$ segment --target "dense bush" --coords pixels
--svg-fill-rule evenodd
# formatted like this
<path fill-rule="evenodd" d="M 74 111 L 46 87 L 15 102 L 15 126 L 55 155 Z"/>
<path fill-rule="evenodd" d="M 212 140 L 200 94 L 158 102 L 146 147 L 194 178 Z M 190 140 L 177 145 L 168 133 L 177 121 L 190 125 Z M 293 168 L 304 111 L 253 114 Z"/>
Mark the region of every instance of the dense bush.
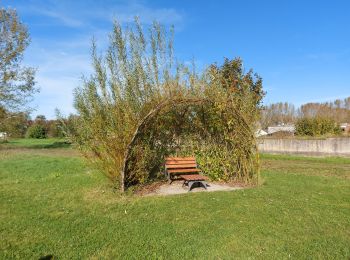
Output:
<path fill-rule="evenodd" d="M 296 126 L 296 135 L 303 136 L 315 136 L 332 135 L 336 135 L 341 133 L 341 130 L 339 126 L 333 119 L 327 118 L 317 117 L 313 117 L 315 118 L 302 118 L 297 121 Z"/>
<path fill-rule="evenodd" d="M 60 122 L 57 120 L 48 120 L 45 127 L 47 130 L 47 135 L 48 137 L 59 138 L 63 138 L 64 136 L 64 135 Z"/>
<path fill-rule="evenodd" d="M 257 183 L 259 172 L 259 164 L 254 132 L 262 98 L 264 94 L 262 87 L 262 79 L 251 70 L 245 71 L 242 60 L 238 58 L 232 60 L 226 59 L 221 66 L 214 64 L 206 69 L 202 74 L 197 74 L 194 67 L 189 68 L 177 62 L 173 55 L 172 31 L 168 32 L 156 22 L 149 30 L 144 31 L 142 26 L 138 22 L 124 30 L 117 22 L 110 37 L 110 44 L 105 55 L 100 56 L 94 44 L 92 50 L 93 75 L 85 78 L 82 86 L 75 90 L 75 107 L 78 112 L 76 128 L 74 135 L 75 141 L 89 160 L 95 163 L 102 171 L 122 192 L 126 188 L 151 180 L 160 172 L 165 156 L 178 155 L 186 150 L 183 146 L 193 141 L 189 154 L 197 155 L 205 173 L 213 179 L 234 180 L 250 183 Z"/>
<path fill-rule="evenodd" d="M 47 137 L 47 132 L 44 126 L 37 124 L 35 125 L 33 125 L 28 128 L 26 135 L 27 138 L 32 138 L 43 139 Z"/>

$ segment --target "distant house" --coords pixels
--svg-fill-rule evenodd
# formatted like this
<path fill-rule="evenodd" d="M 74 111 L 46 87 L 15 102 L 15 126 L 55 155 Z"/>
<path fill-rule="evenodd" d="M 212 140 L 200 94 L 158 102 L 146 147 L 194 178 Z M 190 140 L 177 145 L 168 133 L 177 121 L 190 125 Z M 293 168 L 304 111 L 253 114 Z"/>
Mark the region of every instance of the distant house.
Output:
<path fill-rule="evenodd" d="M 339 125 L 341 126 L 340 127 L 342 131 L 346 132 L 350 132 L 350 123 L 343 123 Z"/>
<path fill-rule="evenodd" d="M 281 132 L 293 134 L 295 133 L 295 129 L 296 130 L 294 125 L 280 125 L 278 126 L 274 126 L 268 127 L 267 131 L 268 135 L 272 135 L 276 133 Z"/>
<path fill-rule="evenodd" d="M 7 137 L 7 133 L 5 132 L 0 132 L 0 139 L 6 139 Z"/>
<path fill-rule="evenodd" d="M 255 136 L 258 137 L 265 136 L 269 134 L 265 131 L 261 129 L 260 129 L 256 131 Z"/>

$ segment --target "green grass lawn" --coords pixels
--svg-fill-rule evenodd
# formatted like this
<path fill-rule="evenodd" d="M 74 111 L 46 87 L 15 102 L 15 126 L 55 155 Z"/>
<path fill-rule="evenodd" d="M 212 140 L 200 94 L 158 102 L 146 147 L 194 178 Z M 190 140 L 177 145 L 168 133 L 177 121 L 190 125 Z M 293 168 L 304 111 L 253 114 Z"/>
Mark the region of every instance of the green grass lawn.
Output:
<path fill-rule="evenodd" d="M 36 139 L 29 138 L 11 138 L 5 143 L 0 144 L 0 147 L 9 149 L 10 148 L 28 148 L 33 149 L 52 148 L 58 148 L 69 147 L 69 143 L 66 143 L 65 139 L 59 138 Z"/>
<path fill-rule="evenodd" d="M 104 177 L 84 164 L 83 160 L 66 147 L 35 149 L 29 152 L 31 145 L 27 143 L 26 148 L 1 149 L 0 154 L 0 202 L 0 259 L 20 258 L 29 259 L 37 259 L 42 256 L 51 254 L 61 259 L 101 258 L 140 259 L 181 259 L 185 258 L 212 259 L 252 258 L 279 259 L 289 258 L 298 259 L 322 258 L 335 259 L 350 259 L 350 159 L 336 158 L 311 158 L 263 155 L 262 187 L 229 192 L 196 193 L 162 197 L 140 197 L 132 196 L 120 197 L 114 193 Z M 31 144 L 33 148 L 38 148 L 39 142 Z M 49 145 L 57 141 L 48 141 L 43 145 Z"/>

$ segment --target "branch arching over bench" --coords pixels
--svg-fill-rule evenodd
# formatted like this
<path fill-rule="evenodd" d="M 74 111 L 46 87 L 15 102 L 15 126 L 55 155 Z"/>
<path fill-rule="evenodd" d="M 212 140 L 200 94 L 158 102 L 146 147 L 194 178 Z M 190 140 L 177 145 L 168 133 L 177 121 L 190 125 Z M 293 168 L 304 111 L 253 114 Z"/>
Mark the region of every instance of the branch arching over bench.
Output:
<path fill-rule="evenodd" d="M 127 173 L 127 168 L 130 157 L 131 151 L 136 141 L 138 136 L 142 133 L 148 122 L 149 122 L 158 115 L 158 113 L 167 108 L 171 106 L 183 105 L 184 104 L 192 105 L 207 102 L 213 102 L 209 100 L 202 98 L 174 98 L 172 99 L 166 99 L 161 102 L 146 115 L 139 124 L 135 131 L 131 140 L 127 147 L 124 158 L 123 167 L 122 171 L 120 175 L 120 179 L 121 191 L 124 192 L 125 186 L 125 177 Z M 246 133 L 250 133 L 250 126 L 246 120 L 237 109 L 234 109 L 235 113 L 237 116 L 239 121 L 242 122 L 247 131 Z"/>
<path fill-rule="evenodd" d="M 121 175 L 121 189 L 123 193 L 125 186 L 125 178 L 127 167 L 128 162 L 130 158 L 130 154 L 133 147 L 136 141 L 138 136 L 142 133 L 142 131 L 149 121 L 157 116 L 159 112 L 173 105 L 188 104 L 196 104 L 207 101 L 206 99 L 192 98 L 177 98 L 173 99 L 166 99 L 160 103 L 145 116 L 136 129 L 130 142 L 127 147 L 124 159 L 123 167 Z"/>

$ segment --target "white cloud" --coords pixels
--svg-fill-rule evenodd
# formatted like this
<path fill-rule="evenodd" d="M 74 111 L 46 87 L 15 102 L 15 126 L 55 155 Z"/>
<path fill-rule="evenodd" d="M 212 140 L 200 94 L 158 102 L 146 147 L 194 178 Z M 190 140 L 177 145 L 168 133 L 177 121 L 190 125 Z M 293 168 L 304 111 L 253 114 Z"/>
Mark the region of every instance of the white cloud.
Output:
<path fill-rule="evenodd" d="M 176 10 L 171 8 L 157 8 L 153 9 L 138 3 L 134 3 L 126 6 L 115 6 L 113 10 L 113 16 L 110 17 L 117 20 L 122 23 L 127 22 L 132 22 L 135 16 L 139 17 L 141 22 L 149 24 L 156 20 L 161 23 L 166 24 L 175 24 L 180 25 L 183 21 L 183 15 Z"/>
<path fill-rule="evenodd" d="M 77 78 L 63 77 L 57 77 L 53 79 L 52 77 L 48 77 L 39 74 L 37 77 L 38 86 L 40 86 L 41 90 L 39 94 L 38 93 L 35 100 L 33 103 L 37 109 L 33 112 L 34 116 L 39 114 L 43 114 L 47 116 L 47 118 L 54 118 L 54 112 L 55 108 L 59 108 L 64 114 L 68 114 L 74 112 L 73 103 L 73 89 L 79 85 L 81 81 Z"/>
<path fill-rule="evenodd" d="M 121 24 L 132 22 L 135 16 L 139 16 L 140 20 L 143 24 L 149 24 L 156 20 L 166 25 L 173 24 L 178 28 L 182 26 L 184 18 L 183 14 L 172 8 L 151 8 L 142 3 L 131 1 L 120 3 L 111 2 L 107 4 L 94 1 L 47 1 L 40 4 L 34 1 L 29 1 L 17 7 L 20 14 L 36 17 L 35 24 L 29 24 L 30 29 L 36 27 L 36 34 L 32 34 L 32 41 L 26 53 L 25 60 L 26 65 L 35 66 L 38 70 L 36 78 L 37 85 L 42 90 L 35 97 L 32 103 L 36 110 L 32 115 L 43 114 L 50 118 L 54 118 L 54 109 L 59 108 L 65 115 L 74 112 L 73 103 L 73 89 L 81 84 L 81 76 L 90 74 L 92 70 L 90 56 L 91 38 L 95 37 L 99 49 L 104 49 L 107 45 L 109 33 L 114 19 L 118 20 Z M 60 36 L 49 34 L 40 33 L 41 28 L 45 33 L 52 25 L 60 27 Z"/>
<path fill-rule="evenodd" d="M 33 116 L 39 114 L 43 114 L 47 116 L 47 118 L 54 118 L 54 112 L 55 108 L 59 108 L 63 113 L 68 114 L 74 112 L 73 105 L 73 90 L 81 84 L 81 79 L 83 75 L 89 75 L 91 71 L 91 62 L 88 47 L 82 51 L 78 51 L 79 48 L 65 48 L 65 41 L 58 44 L 56 43 L 54 48 L 48 48 L 39 44 L 37 41 L 35 44 L 29 47 L 26 57 L 25 62 L 26 65 L 37 67 L 36 84 L 40 89 L 40 93 L 35 96 L 32 104 L 37 110 L 33 112 Z"/>
<path fill-rule="evenodd" d="M 39 8 L 36 8 L 32 10 L 38 14 L 42 15 L 59 20 L 61 23 L 67 26 L 72 27 L 80 27 L 84 25 L 83 21 L 76 19 L 65 14 L 66 13 L 51 10 Z"/>
<path fill-rule="evenodd" d="M 122 23 L 132 22 L 135 16 L 139 16 L 141 22 L 148 24 L 156 20 L 164 24 L 173 24 L 178 26 L 181 28 L 184 18 L 184 14 L 172 8 L 151 8 L 141 3 L 128 1 L 122 4 L 111 3 L 110 5 L 106 5 L 96 2 L 91 2 L 87 1 L 81 2 L 71 2 L 55 1 L 53 2 L 48 2 L 43 6 L 38 6 L 38 4 L 29 3 L 25 6 L 21 6 L 18 8 L 21 13 L 33 14 L 50 18 L 57 21 L 59 24 L 74 28 L 83 27 L 96 28 L 95 21 L 102 21 L 109 22 L 115 19 Z"/>

